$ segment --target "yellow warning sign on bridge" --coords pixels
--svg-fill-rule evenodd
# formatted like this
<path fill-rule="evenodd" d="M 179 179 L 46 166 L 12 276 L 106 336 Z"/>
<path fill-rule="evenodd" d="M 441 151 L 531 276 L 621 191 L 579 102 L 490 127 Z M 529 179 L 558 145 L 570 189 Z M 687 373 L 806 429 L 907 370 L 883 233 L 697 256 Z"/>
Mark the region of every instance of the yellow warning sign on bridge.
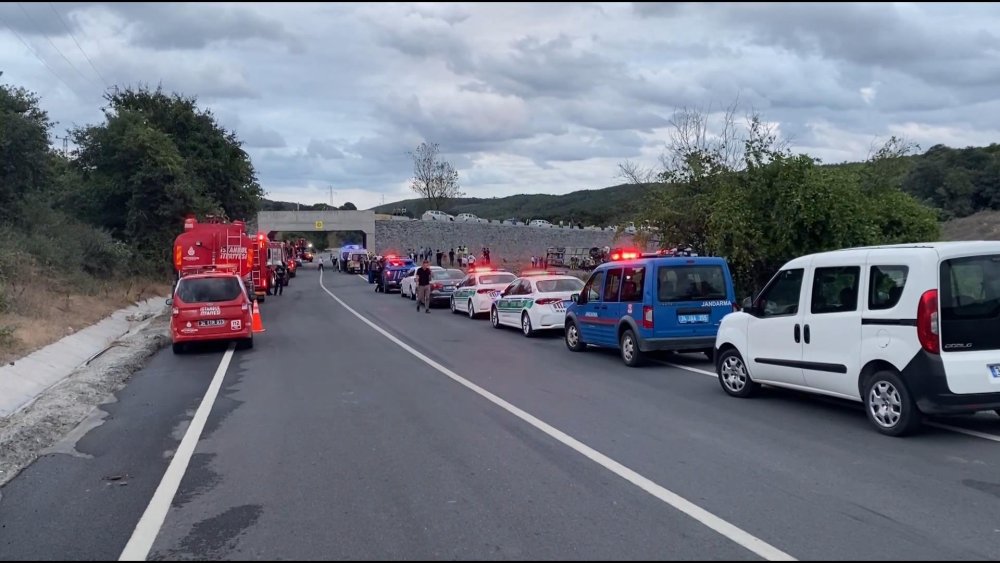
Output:
<path fill-rule="evenodd" d="M 324 228 L 324 224 L 323 221 L 315 221 L 315 229 L 317 230 L 321 230 Z"/>

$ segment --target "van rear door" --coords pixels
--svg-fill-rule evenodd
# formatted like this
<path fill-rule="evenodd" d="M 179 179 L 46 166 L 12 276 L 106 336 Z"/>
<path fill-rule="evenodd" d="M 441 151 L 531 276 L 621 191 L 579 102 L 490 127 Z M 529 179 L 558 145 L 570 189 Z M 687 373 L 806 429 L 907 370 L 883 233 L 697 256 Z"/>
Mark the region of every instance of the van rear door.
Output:
<path fill-rule="evenodd" d="M 942 260 L 939 269 L 939 302 L 941 353 L 949 388 L 953 393 L 962 394 L 1000 392 L 1000 252 L 995 254 L 961 257 Z"/>
<path fill-rule="evenodd" d="M 654 304 L 654 338 L 686 338 L 702 336 L 714 337 L 724 316 L 732 311 L 732 285 L 725 262 L 719 259 L 710 260 L 689 258 L 670 258 L 656 263 L 657 286 Z"/>

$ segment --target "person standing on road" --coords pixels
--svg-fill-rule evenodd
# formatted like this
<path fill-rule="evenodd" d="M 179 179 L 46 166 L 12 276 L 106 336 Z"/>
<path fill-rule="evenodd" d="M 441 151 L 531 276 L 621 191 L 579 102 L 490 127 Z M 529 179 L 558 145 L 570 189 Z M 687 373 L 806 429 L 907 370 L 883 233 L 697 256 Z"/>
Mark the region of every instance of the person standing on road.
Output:
<path fill-rule="evenodd" d="M 436 252 L 436 260 L 438 267 L 443 267 L 443 258 L 444 254 L 439 248 Z"/>
<path fill-rule="evenodd" d="M 279 264 L 276 268 L 276 282 L 275 295 L 282 295 L 284 286 L 287 285 L 287 267 L 283 264 Z"/>
<path fill-rule="evenodd" d="M 421 267 L 417 270 L 416 274 L 418 286 L 417 287 L 417 309 L 418 313 L 422 304 L 425 308 L 425 313 L 430 313 L 430 287 L 431 273 L 429 261 L 424 260 Z"/>
<path fill-rule="evenodd" d="M 321 273 L 324 269 L 324 263 L 322 258 L 321 257 L 318 261 L 318 269 Z"/>
<path fill-rule="evenodd" d="M 451 267 L 454 267 L 455 263 L 455 249 L 451 248 L 448 254 L 449 256 L 449 263 Z"/>

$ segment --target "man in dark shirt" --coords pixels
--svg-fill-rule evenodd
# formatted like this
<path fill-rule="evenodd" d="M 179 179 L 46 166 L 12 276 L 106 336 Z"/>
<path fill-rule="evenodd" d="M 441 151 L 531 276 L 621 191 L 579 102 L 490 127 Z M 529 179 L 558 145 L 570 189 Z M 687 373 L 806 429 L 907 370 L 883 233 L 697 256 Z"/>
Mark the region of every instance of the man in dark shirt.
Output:
<path fill-rule="evenodd" d="M 436 252 L 436 260 L 437 264 L 439 267 L 443 267 L 442 263 L 444 254 L 439 248 Z"/>
<path fill-rule="evenodd" d="M 417 306 L 416 310 L 419 312 L 422 304 L 425 308 L 425 313 L 430 313 L 430 289 L 431 273 L 429 261 L 424 260 L 421 267 L 416 271 L 417 285 Z"/>
<path fill-rule="evenodd" d="M 449 256 L 449 262 L 451 267 L 454 267 L 455 261 L 455 249 L 451 248 L 448 254 Z"/>

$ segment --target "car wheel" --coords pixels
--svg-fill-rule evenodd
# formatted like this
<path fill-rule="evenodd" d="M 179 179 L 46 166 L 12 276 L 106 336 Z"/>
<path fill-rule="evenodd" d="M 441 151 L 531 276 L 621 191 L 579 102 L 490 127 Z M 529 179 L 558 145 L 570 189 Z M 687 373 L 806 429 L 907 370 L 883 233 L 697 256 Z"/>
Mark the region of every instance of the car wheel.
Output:
<path fill-rule="evenodd" d="M 244 350 L 252 349 L 254 345 L 254 340 L 252 334 L 250 337 L 242 340 L 238 341 L 237 345 L 237 349 Z"/>
<path fill-rule="evenodd" d="M 400 291 L 400 297 L 405 300 L 406 296 L 402 289 Z"/>
<path fill-rule="evenodd" d="M 586 350 L 586 345 L 582 340 L 580 336 L 579 330 L 575 322 L 571 320 L 566 322 L 565 329 L 565 341 L 567 346 L 571 351 L 578 352 Z"/>
<path fill-rule="evenodd" d="M 876 373 L 867 380 L 863 397 L 866 415 L 880 433 L 892 436 L 902 436 L 912 432 L 919 428 L 922 422 L 922 416 L 903 382 L 897 374 L 891 371 L 885 370 Z"/>
<path fill-rule="evenodd" d="M 477 314 L 474 307 L 474 302 L 470 299 L 467 304 L 467 313 L 469 318 L 471 319 L 475 319 L 477 315 Z"/>
<path fill-rule="evenodd" d="M 626 329 L 620 339 L 620 350 L 623 361 L 628 367 L 637 367 L 643 364 L 644 360 L 644 355 L 640 349 L 635 335 L 632 329 Z"/>
<path fill-rule="evenodd" d="M 185 345 L 182 343 L 173 343 L 172 348 L 173 353 L 176 354 L 181 354 L 183 353 L 185 349 Z"/>
<path fill-rule="evenodd" d="M 527 312 L 523 312 L 521 317 L 521 321 L 522 333 L 527 337 L 531 337 L 535 335 L 535 331 L 532 326 L 531 322 L 530 317 Z"/>
<path fill-rule="evenodd" d="M 409 297 L 411 301 L 415 301 L 416 299 L 415 295 L 415 291 L 412 291 L 409 295 Z"/>
<path fill-rule="evenodd" d="M 259 296 L 258 295 L 257 301 L 260 303 L 264 303 L 265 301 L 265 296 L 263 295 Z"/>
<path fill-rule="evenodd" d="M 717 373 L 720 384 L 725 392 L 732 396 L 742 398 L 750 397 L 758 391 L 760 386 L 753 381 L 742 357 L 736 349 L 729 349 L 721 353 L 717 368 Z"/>
<path fill-rule="evenodd" d="M 490 317 L 491 322 L 492 326 L 496 329 L 500 329 L 501 327 L 497 308 L 495 306 L 491 308 Z"/>
<path fill-rule="evenodd" d="M 458 314 L 459 312 L 456 307 L 456 304 L 454 298 L 450 298 L 450 309 L 453 314 Z"/>

